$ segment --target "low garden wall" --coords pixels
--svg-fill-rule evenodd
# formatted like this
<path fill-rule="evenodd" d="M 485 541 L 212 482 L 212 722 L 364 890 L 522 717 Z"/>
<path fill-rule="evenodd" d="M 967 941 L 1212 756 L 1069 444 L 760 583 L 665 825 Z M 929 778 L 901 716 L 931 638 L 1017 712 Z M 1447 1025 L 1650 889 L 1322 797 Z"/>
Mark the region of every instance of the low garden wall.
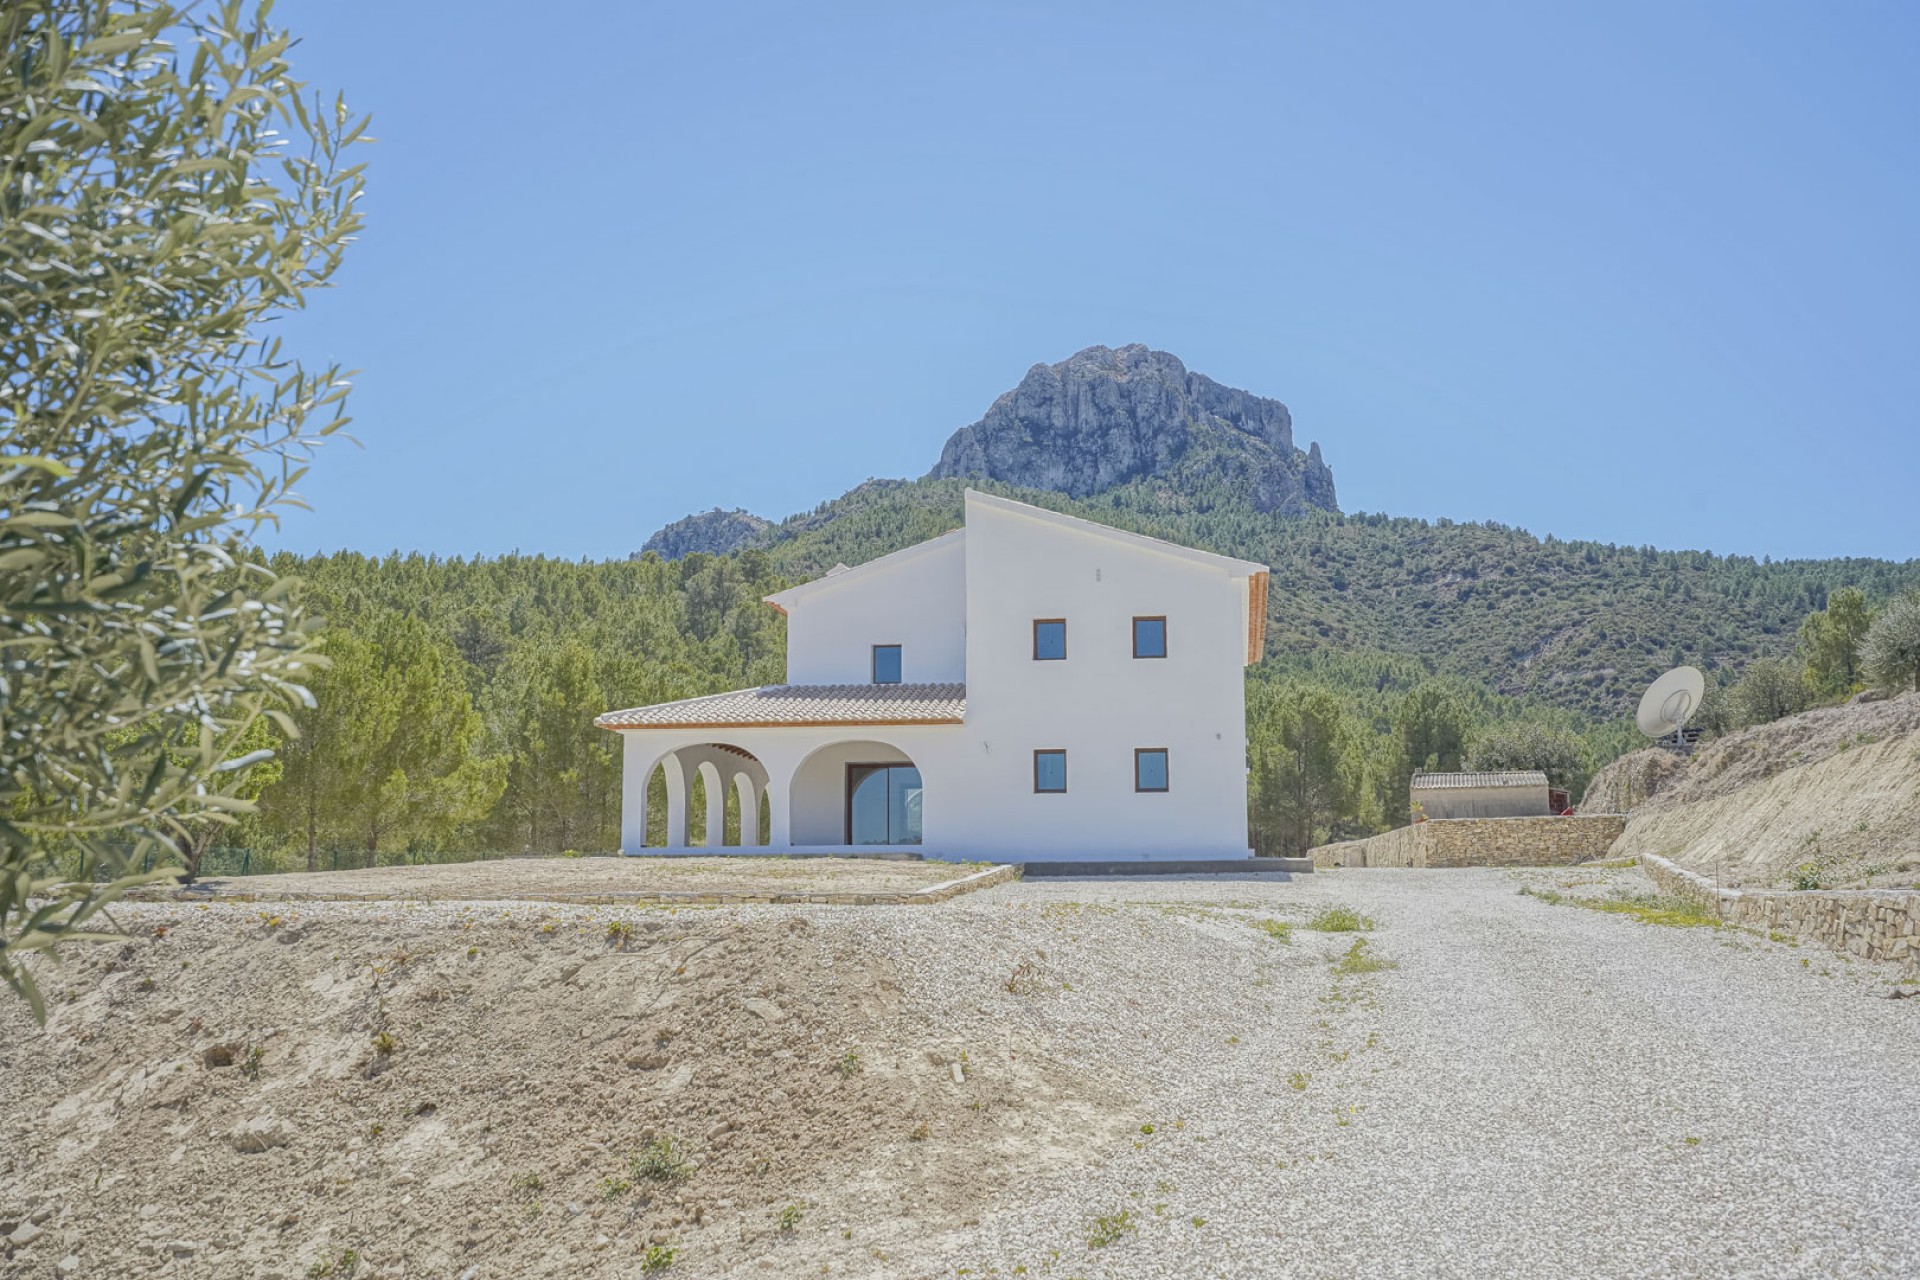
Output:
<path fill-rule="evenodd" d="M 1322 846 L 1309 851 L 1316 867 L 1379 867 L 1434 868 L 1482 866 L 1544 866 L 1567 865 L 1604 857 L 1625 826 L 1624 815 L 1588 815 L 1584 816 L 1453 819 L 1433 819 L 1368 838 Z"/>
<path fill-rule="evenodd" d="M 1902 963 L 1910 973 L 1920 973 L 1920 890 L 1736 890 L 1717 887 L 1711 880 L 1657 855 L 1641 854 L 1640 867 L 1663 893 L 1693 900 L 1712 909 L 1726 922 L 1817 940 L 1831 949 L 1861 958 Z"/>

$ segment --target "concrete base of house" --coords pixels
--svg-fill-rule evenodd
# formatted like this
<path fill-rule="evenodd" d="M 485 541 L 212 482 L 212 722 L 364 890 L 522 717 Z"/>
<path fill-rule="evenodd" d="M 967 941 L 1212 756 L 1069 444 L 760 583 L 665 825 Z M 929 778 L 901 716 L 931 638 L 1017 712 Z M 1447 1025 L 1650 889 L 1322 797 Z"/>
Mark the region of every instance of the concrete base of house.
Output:
<path fill-rule="evenodd" d="M 1314 864 L 1310 858 L 1254 857 L 1238 859 L 1165 859 L 1118 861 L 1086 860 L 1064 861 L 1029 861 L 1022 866 L 1025 878 L 1113 876 L 1273 875 L 1311 873 Z"/>

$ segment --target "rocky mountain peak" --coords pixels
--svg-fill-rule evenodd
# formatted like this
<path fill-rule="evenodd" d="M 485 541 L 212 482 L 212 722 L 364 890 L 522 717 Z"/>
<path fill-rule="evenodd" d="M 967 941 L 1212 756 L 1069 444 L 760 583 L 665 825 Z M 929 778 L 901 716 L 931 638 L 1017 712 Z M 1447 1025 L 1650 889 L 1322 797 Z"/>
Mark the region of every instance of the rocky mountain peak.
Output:
<path fill-rule="evenodd" d="M 739 548 L 770 526 L 771 522 L 742 509 L 722 510 L 717 507 L 707 512 L 693 514 L 664 526 L 648 539 L 639 554 L 653 552 L 668 560 L 675 560 L 696 552 L 719 555 L 725 555 Z"/>
<path fill-rule="evenodd" d="M 980 421 L 954 432 L 930 475 L 936 478 L 976 476 L 1083 497 L 1144 477 L 1170 475 L 1204 459 L 1205 471 L 1243 489 L 1259 509 L 1296 512 L 1312 509 L 1337 510 L 1333 478 L 1315 443 L 1304 453 L 1294 445 L 1290 412 L 1282 402 L 1223 385 L 1189 369 L 1173 354 L 1134 344 L 1117 348 L 1091 346 L 1054 365 L 1034 364 L 1017 387 L 998 398 Z"/>

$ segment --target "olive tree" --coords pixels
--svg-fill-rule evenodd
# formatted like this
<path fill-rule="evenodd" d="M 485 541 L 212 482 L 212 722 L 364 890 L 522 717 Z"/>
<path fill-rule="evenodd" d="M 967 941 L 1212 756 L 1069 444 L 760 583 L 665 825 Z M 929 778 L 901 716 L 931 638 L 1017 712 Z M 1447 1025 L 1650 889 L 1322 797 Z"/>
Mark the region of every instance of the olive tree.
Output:
<path fill-rule="evenodd" d="M 1897 693 L 1904 689 L 1920 690 L 1920 594 L 1910 593 L 1893 601 L 1880 611 L 1867 631 L 1860 647 L 1862 668 L 1871 679 L 1891 693 Z"/>
<path fill-rule="evenodd" d="M 1779 658 L 1763 657 L 1749 662 L 1728 694 L 1733 713 L 1742 725 L 1751 726 L 1769 723 L 1806 710 L 1812 701 L 1802 664 Z"/>
<path fill-rule="evenodd" d="M 264 715 L 283 736 L 297 732 L 286 709 L 306 702 L 307 619 L 252 546 L 249 538 L 289 500 L 316 443 L 344 423 L 345 374 L 336 366 L 311 371 L 284 353 L 264 327 L 329 280 L 357 226 L 362 173 L 346 156 L 365 126 L 340 103 L 308 98 L 285 60 L 292 38 L 237 1 L 184 8 L 148 0 L 17 0 L 0 8 L 0 382 L 0 974 L 45 1017 L 28 958 L 91 931 L 90 918 L 131 883 L 132 858 L 190 843 L 198 828 L 233 820 L 246 770 L 265 753 L 240 749 Z"/>

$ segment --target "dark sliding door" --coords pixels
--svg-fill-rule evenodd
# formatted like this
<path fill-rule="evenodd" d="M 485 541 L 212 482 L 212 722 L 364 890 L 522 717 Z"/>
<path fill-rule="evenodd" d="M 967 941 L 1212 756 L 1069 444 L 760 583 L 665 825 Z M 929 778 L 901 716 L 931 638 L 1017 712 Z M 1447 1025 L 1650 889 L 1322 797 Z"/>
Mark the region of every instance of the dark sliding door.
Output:
<path fill-rule="evenodd" d="M 922 782 L 917 768 L 910 765 L 856 765 L 848 766 L 846 825 L 849 845 L 920 845 Z"/>

